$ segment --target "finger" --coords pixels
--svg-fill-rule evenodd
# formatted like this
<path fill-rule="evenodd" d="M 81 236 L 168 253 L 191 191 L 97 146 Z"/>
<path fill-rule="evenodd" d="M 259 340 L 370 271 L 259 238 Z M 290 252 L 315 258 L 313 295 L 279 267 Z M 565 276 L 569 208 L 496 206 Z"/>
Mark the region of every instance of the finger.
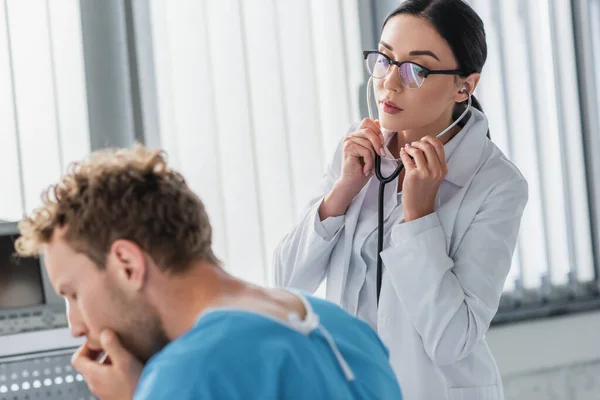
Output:
<path fill-rule="evenodd" d="M 371 142 L 371 146 L 377 154 L 381 155 L 385 155 L 385 151 L 383 147 L 383 137 L 378 129 L 373 124 L 369 124 L 366 128 L 362 128 L 348 136 L 348 138 L 357 137 L 362 137 L 366 138 Z"/>
<path fill-rule="evenodd" d="M 412 142 L 411 146 L 421 150 L 424 155 L 428 165 L 428 169 L 432 171 L 435 170 L 441 170 L 441 163 L 439 159 L 438 155 L 435 149 L 429 142 L 423 141 L 416 142 Z"/>
<path fill-rule="evenodd" d="M 416 168 L 425 171 L 427 171 L 427 162 L 423 153 L 420 149 L 417 148 L 412 146 L 411 144 L 407 144 L 405 147 L 405 151 L 414 159 L 414 161 Z"/>
<path fill-rule="evenodd" d="M 99 353 L 98 351 L 92 350 L 89 346 L 87 341 L 82 345 L 81 345 L 73 355 L 71 360 L 72 362 L 76 360 L 84 359 L 95 360 Z"/>
<path fill-rule="evenodd" d="M 381 149 L 385 139 L 380 127 L 379 121 L 375 121 L 370 119 L 364 119 L 359 127 L 359 130 L 368 129 L 373 132 L 374 135 L 378 138 L 379 142 L 374 144 L 374 148 L 377 149 L 377 153 Z"/>
<path fill-rule="evenodd" d="M 357 156 L 355 157 L 362 159 L 363 163 L 363 174 L 366 176 L 370 176 L 374 167 L 374 155 L 372 152 L 365 149 L 361 146 L 357 146 L 356 152 Z"/>
<path fill-rule="evenodd" d="M 363 147 L 371 152 L 375 153 L 375 149 L 374 148 L 371 140 L 367 137 L 363 135 L 356 135 L 354 136 L 350 136 L 348 139 L 349 142 L 355 143 Z"/>
<path fill-rule="evenodd" d="M 348 140 L 348 144 L 346 148 L 346 153 L 351 156 L 362 159 L 364 164 L 363 167 L 363 172 L 366 177 L 371 173 L 373 166 L 375 154 L 370 142 L 368 139 L 361 137 L 353 137 Z"/>
<path fill-rule="evenodd" d="M 375 121 L 369 118 L 364 118 L 361 122 L 358 127 L 358 129 L 362 129 L 365 128 L 370 125 L 375 123 Z"/>
<path fill-rule="evenodd" d="M 362 129 L 362 131 L 369 140 L 370 141 L 375 152 L 381 156 L 385 156 L 384 142 L 383 137 L 379 131 L 374 131 L 374 129 L 370 127 Z"/>
<path fill-rule="evenodd" d="M 435 149 L 443 171 L 447 171 L 447 167 L 445 151 L 444 147 L 440 140 L 436 138 L 430 136 L 426 136 L 420 140 L 425 141 L 431 144 Z"/>
<path fill-rule="evenodd" d="M 382 133 L 379 121 L 368 120 L 367 124 L 362 128 L 372 130 L 376 135 L 382 142 L 384 140 L 383 131 Z"/>
<path fill-rule="evenodd" d="M 407 173 L 415 169 L 416 167 L 414 160 L 409 156 L 404 147 L 403 147 L 400 152 L 400 156 L 405 169 Z"/>
<path fill-rule="evenodd" d="M 86 379 L 86 380 L 96 376 L 103 373 L 106 367 L 98 363 L 95 359 L 95 352 L 89 349 L 86 342 L 76 351 L 72 358 L 71 362 L 74 368 L 82 374 Z"/>
<path fill-rule="evenodd" d="M 121 365 L 129 363 L 133 359 L 133 355 L 129 351 L 125 349 L 118 337 L 113 331 L 109 330 L 104 330 L 100 336 L 100 342 L 104 350 L 110 359 L 113 364 L 117 365 Z"/>
<path fill-rule="evenodd" d="M 73 355 L 71 361 L 73 361 L 76 359 L 83 357 L 90 358 L 91 356 L 92 351 L 88 346 L 87 342 L 86 342 L 80 346 Z"/>

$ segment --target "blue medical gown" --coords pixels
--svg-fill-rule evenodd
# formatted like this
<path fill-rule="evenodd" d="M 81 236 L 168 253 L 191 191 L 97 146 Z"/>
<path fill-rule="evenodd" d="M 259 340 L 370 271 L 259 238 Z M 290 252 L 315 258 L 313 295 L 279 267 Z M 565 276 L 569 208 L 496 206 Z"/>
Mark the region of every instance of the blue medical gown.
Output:
<path fill-rule="evenodd" d="M 238 309 L 216 308 L 202 314 L 191 329 L 168 345 L 147 362 L 133 400 L 152 399 L 184 400 L 189 399 L 256 400 L 280 399 L 343 400 L 357 399 L 396 400 L 401 399 L 400 389 L 388 359 L 388 352 L 374 331 L 365 323 L 353 317 L 332 303 L 305 295 L 321 326 L 308 333 L 295 330 L 294 326 L 265 315 Z M 355 379 L 349 379 L 341 365 L 345 361 Z"/>

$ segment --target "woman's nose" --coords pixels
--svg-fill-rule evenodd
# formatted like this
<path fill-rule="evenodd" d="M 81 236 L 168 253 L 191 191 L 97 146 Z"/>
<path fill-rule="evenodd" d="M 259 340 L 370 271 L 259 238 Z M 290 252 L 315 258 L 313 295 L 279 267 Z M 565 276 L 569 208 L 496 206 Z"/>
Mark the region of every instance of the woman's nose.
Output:
<path fill-rule="evenodd" d="M 389 68 L 386 75 L 384 77 L 383 87 L 388 90 L 395 91 L 397 92 L 402 90 L 402 85 L 400 81 L 399 72 L 399 68 L 395 65 L 392 64 Z"/>

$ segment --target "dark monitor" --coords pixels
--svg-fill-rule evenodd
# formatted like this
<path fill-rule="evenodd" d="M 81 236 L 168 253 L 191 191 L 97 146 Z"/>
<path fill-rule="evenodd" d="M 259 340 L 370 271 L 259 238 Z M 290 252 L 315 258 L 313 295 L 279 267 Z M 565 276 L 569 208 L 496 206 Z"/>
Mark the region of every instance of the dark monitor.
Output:
<path fill-rule="evenodd" d="M 0 235 L 0 269 L 0 309 L 20 308 L 43 305 L 45 302 L 44 290 L 40 265 L 39 260 L 32 258 L 20 258 L 14 254 L 14 242 L 18 236 L 15 235 Z"/>
<path fill-rule="evenodd" d="M 64 301 L 54 291 L 51 285 L 41 259 L 37 258 L 24 258 L 16 255 L 14 244 L 19 235 L 17 223 L 0 223 L 0 340 L 1 336 L 25 332 L 61 328 L 67 327 L 66 309 Z"/>
<path fill-rule="evenodd" d="M 51 399 L 95 399 L 88 390 L 82 376 L 73 371 L 69 361 L 75 349 L 83 343 L 86 338 L 73 338 L 68 328 L 65 301 L 54 293 L 43 265 L 43 260 L 36 258 L 21 258 L 15 256 L 14 243 L 19 234 L 16 223 L 0 223 L 0 400 L 21 400 L 38 398 Z"/>

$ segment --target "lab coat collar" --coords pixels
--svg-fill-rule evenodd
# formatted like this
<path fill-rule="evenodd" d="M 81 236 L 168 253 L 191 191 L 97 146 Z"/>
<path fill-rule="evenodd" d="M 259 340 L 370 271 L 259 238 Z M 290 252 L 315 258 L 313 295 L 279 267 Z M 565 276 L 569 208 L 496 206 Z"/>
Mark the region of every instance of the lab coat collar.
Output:
<path fill-rule="evenodd" d="M 459 187 L 463 187 L 471 178 L 475 173 L 481 158 L 485 142 L 487 140 L 488 124 L 487 119 L 483 113 L 473 107 L 471 110 L 471 116 L 468 121 L 458 134 L 446 145 L 446 159 L 448 167 L 448 173 L 445 180 Z M 385 197 L 384 218 L 387 219 L 398 203 L 397 190 L 398 181 L 397 178 L 386 186 Z M 382 176 L 388 176 L 396 169 L 396 162 L 383 158 L 381 165 Z M 377 185 L 380 183 L 374 176 L 368 185 Z M 371 192 L 378 193 L 378 190 L 371 190 Z M 362 196 L 358 202 L 362 203 L 363 198 Z M 357 207 L 362 207 L 360 203 Z"/>
<path fill-rule="evenodd" d="M 447 157 L 448 173 L 445 180 L 462 188 L 468 182 L 475 173 L 480 161 L 485 143 L 487 139 L 488 125 L 487 119 L 483 113 L 473 107 L 470 112 L 471 116 L 467 123 L 461 130 L 447 145 L 448 147 L 452 144 L 456 146 L 453 151 L 447 153 Z"/>
<path fill-rule="evenodd" d="M 446 160 L 448 167 L 448 173 L 445 180 L 459 187 L 463 187 L 474 174 L 479 163 L 484 145 L 487 139 L 488 125 L 488 121 L 484 114 L 475 108 L 471 108 L 469 120 L 456 136 L 445 145 Z M 388 176 L 392 173 L 396 166 L 395 162 L 383 158 L 381 168 L 383 176 Z M 395 201 L 390 200 L 391 204 Z"/>

